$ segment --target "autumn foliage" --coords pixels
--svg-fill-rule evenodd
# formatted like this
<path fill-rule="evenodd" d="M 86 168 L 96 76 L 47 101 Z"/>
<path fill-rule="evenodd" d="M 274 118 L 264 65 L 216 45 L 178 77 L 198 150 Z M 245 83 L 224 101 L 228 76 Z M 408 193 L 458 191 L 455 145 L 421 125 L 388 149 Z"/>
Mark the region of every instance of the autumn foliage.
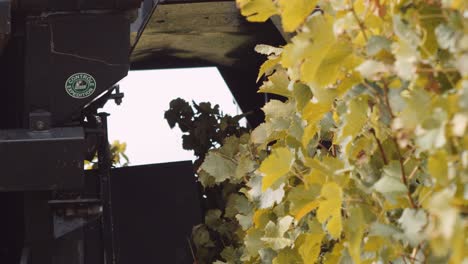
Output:
<path fill-rule="evenodd" d="M 282 95 L 286 100 L 272 100 L 264 106 L 265 122 L 243 137 L 230 136 L 220 148 L 210 150 L 199 170 L 206 187 L 228 182 L 238 186 L 235 193 L 228 193 L 226 208 L 214 209 L 207 212 L 205 225 L 195 228 L 193 240 L 200 252 L 214 246 L 212 230 L 223 232 L 223 223 L 237 222 L 231 241 L 226 241 L 216 263 L 446 263 L 468 263 L 468 68 L 468 2 L 461 0 L 237 0 L 241 13 L 253 22 L 262 22 L 273 16 L 280 16 L 284 31 L 294 34 L 285 47 L 257 46 L 257 51 L 268 57 L 260 69 L 259 78 L 265 78 L 258 92 Z"/>

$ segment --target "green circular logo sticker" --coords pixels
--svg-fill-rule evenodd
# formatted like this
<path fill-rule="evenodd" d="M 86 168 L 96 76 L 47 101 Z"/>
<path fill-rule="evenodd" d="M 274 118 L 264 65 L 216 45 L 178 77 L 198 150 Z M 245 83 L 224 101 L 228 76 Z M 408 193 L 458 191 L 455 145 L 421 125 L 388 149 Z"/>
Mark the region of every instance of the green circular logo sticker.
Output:
<path fill-rule="evenodd" d="M 92 95 L 96 89 L 96 80 L 90 74 L 84 73 L 75 73 L 66 80 L 65 87 L 66 92 L 71 96 L 78 99 L 86 98 Z"/>

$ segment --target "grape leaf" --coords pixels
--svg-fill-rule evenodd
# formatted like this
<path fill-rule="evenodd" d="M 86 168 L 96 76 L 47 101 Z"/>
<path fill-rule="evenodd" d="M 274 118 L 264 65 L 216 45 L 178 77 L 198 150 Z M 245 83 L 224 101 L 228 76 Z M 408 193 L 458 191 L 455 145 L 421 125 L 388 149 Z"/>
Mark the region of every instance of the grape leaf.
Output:
<path fill-rule="evenodd" d="M 361 207 L 353 207 L 349 209 L 349 217 L 345 223 L 345 233 L 348 240 L 350 244 L 347 245 L 348 251 L 354 263 L 358 264 L 361 263 L 361 243 L 363 242 L 363 238 L 365 230 L 365 220 L 362 211 Z"/>
<path fill-rule="evenodd" d="M 367 55 L 372 56 L 373 56 L 379 53 L 380 51 L 385 50 L 390 52 L 391 50 L 391 41 L 390 41 L 386 38 L 382 36 L 371 36 L 368 41 L 367 44 Z"/>
<path fill-rule="evenodd" d="M 286 97 L 290 97 L 292 92 L 288 89 L 290 81 L 285 70 L 281 69 L 277 69 L 273 74 L 268 77 L 268 80 L 263 83 L 258 92 L 261 93 L 269 93 L 278 95 Z M 275 62 L 275 64 L 277 60 L 276 59 L 274 60 L 270 60 L 271 62 Z M 263 67 L 267 67 L 268 65 L 264 66 L 265 64 L 261 66 Z M 260 73 L 262 73 L 262 67 Z"/>
<path fill-rule="evenodd" d="M 294 240 L 284 237 L 285 233 L 290 227 L 293 222 L 294 218 L 290 216 L 284 216 L 286 217 L 279 218 L 276 224 L 271 221 L 266 225 L 265 230 L 265 236 L 260 239 L 267 243 L 272 249 L 277 250 L 290 246 L 294 243 Z"/>
<path fill-rule="evenodd" d="M 383 73 L 389 72 L 389 70 L 385 64 L 381 62 L 373 60 L 366 60 L 360 65 L 355 69 L 365 78 L 375 80 L 379 78 L 378 76 Z"/>
<path fill-rule="evenodd" d="M 286 200 L 290 202 L 290 213 L 294 216 L 297 221 L 299 221 L 308 213 L 314 209 L 318 208 L 319 202 L 318 197 L 320 193 L 320 185 L 312 185 L 307 188 L 303 185 L 299 185 L 289 191 L 288 195 Z"/>
<path fill-rule="evenodd" d="M 320 203 L 320 205 L 317 211 L 317 218 L 320 223 L 325 224 L 327 221 L 326 226 L 328 231 L 331 236 L 336 239 L 340 237 L 342 230 L 342 218 L 341 214 L 342 198 L 342 190 L 340 186 L 333 182 L 330 182 L 323 185 L 321 192 L 321 199 L 323 199 Z"/>
<path fill-rule="evenodd" d="M 287 248 L 286 248 L 279 251 L 278 255 L 274 258 L 272 264 L 282 264 L 286 263 L 291 264 L 301 263 L 301 257 L 300 257 L 295 249 Z"/>
<path fill-rule="evenodd" d="M 270 188 L 273 184 L 279 180 L 279 178 L 287 174 L 291 167 L 294 160 L 294 156 L 290 149 L 286 147 L 279 147 L 281 148 L 276 148 L 272 150 L 271 154 L 264 160 L 260 166 L 259 170 L 264 176 L 262 180 L 262 190 L 263 192 Z"/>
<path fill-rule="evenodd" d="M 425 238 L 421 232 L 423 228 L 427 223 L 427 217 L 425 211 L 420 209 L 418 210 L 416 209 L 406 208 L 400 218 L 398 219 L 398 223 L 400 224 L 404 231 L 406 238 L 412 246 L 416 246 Z"/>
<path fill-rule="evenodd" d="M 438 151 L 429 157 L 428 162 L 428 171 L 431 176 L 436 180 L 437 184 L 444 186 L 449 183 L 448 182 L 448 166 L 447 153 L 444 151 Z"/>
<path fill-rule="evenodd" d="M 264 209 L 272 207 L 275 203 L 278 204 L 282 201 L 285 194 L 284 188 L 285 184 L 281 184 L 278 189 L 274 190 L 270 188 L 269 188 L 261 194 L 259 207 L 260 209 Z"/>
<path fill-rule="evenodd" d="M 343 117 L 343 122 L 338 133 L 337 142 L 343 142 L 348 136 L 352 140 L 357 137 L 364 127 L 368 119 L 367 111 L 368 109 L 368 101 L 366 95 L 362 95 L 354 98 L 350 101 L 349 100 L 348 109 L 346 113 Z"/>
<path fill-rule="evenodd" d="M 237 5 L 241 10 L 242 15 L 247 17 L 247 20 L 254 22 L 264 22 L 273 15 L 277 14 L 277 9 L 275 5 L 272 0 L 236 0 Z"/>
<path fill-rule="evenodd" d="M 312 227 L 310 231 L 300 236 L 297 241 L 298 249 L 300 255 L 304 264 L 312 264 L 316 263 L 321 250 L 321 246 L 323 238 L 325 237 L 325 233 L 323 233 L 322 228 L 317 221 L 312 220 Z"/>
<path fill-rule="evenodd" d="M 297 27 L 303 23 L 316 7 L 317 0 L 279 0 L 278 3 L 281 11 L 283 28 L 285 32 L 290 32 L 295 31 Z"/>
<path fill-rule="evenodd" d="M 235 177 L 236 165 L 232 160 L 228 159 L 220 153 L 215 151 L 209 152 L 200 168 L 202 170 L 208 173 L 214 177 L 216 184 L 224 181 L 227 179 Z"/>

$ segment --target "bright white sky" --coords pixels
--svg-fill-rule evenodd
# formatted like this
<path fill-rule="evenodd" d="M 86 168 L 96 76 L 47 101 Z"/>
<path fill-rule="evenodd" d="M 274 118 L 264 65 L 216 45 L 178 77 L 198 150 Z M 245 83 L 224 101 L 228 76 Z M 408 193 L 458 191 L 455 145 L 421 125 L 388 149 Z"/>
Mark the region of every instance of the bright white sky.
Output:
<path fill-rule="evenodd" d="M 220 109 L 227 114 L 235 115 L 241 113 L 231 93 L 219 72 L 215 67 L 202 68 L 134 71 L 130 71 L 127 77 L 120 82 L 120 89 L 125 95 L 122 104 L 118 106 L 110 100 L 103 110 L 111 114 L 108 121 L 109 141 L 118 140 L 127 142 L 127 154 L 130 160 L 130 165 L 138 165 L 194 159 L 192 151 L 186 151 L 182 149 L 181 131 L 176 127 L 172 131 L 164 117 L 164 113 L 169 107 L 169 102 L 178 97 L 182 98 L 189 102 L 193 100 L 198 103 L 203 102 L 209 102 L 220 105 Z"/>

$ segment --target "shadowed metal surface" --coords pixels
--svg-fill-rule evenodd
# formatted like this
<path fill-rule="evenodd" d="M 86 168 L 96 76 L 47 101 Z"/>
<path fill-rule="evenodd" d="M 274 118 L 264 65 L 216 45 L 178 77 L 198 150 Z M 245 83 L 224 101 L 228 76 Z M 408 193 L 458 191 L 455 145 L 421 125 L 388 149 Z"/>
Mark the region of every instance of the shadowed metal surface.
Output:
<path fill-rule="evenodd" d="M 248 118 L 251 125 L 256 125 L 264 119 L 259 109 L 264 104 L 264 96 L 257 93 L 258 86 L 256 80 L 259 67 L 266 60 L 265 56 L 255 53 L 254 48 L 257 44 L 284 45 L 284 38 L 271 21 L 264 23 L 251 23 L 241 16 L 234 1 L 226 1 L 187 3 L 173 3 L 178 1 L 171 0 L 171 4 L 159 4 L 156 9 L 131 56 L 132 70 L 179 68 L 213 66 L 218 67 L 222 75 L 241 108 L 244 112 L 256 111 L 256 113 Z"/>

